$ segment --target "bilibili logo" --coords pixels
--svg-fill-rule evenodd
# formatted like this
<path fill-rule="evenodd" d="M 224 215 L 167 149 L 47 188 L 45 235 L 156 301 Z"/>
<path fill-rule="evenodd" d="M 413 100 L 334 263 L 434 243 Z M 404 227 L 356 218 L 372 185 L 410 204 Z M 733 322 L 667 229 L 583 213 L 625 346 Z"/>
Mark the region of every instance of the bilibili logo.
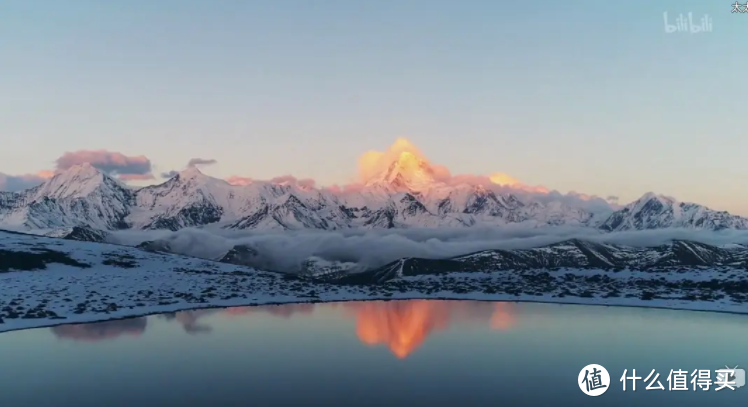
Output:
<path fill-rule="evenodd" d="M 693 34 L 711 32 L 713 28 L 713 20 L 710 16 L 705 14 L 699 18 L 694 16 L 691 12 L 685 14 L 679 14 L 671 23 L 668 13 L 664 11 L 663 16 L 665 31 L 667 34 L 676 33 L 689 33 Z"/>

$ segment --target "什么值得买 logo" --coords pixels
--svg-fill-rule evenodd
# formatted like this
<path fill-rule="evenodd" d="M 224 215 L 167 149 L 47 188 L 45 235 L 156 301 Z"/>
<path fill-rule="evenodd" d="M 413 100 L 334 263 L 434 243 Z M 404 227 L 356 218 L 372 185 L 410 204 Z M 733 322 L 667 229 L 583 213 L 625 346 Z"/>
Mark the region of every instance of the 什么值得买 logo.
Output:
<path fill-rule="evenodd" d="M 603 366 L 596 364 L 591 364 L 584 367 L 578 375 L 578 383 L 582 391 L 589 396 L 598 396 L 606 392 L 610 385 L 610 377 L 608 371 Z"/>

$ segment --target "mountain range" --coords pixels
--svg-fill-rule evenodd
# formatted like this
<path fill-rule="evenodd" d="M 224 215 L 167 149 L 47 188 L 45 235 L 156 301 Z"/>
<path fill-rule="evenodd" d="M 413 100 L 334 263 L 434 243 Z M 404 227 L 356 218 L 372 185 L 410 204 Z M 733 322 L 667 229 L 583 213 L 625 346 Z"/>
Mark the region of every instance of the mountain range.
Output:
<path fill-rule="evenodd" d="M 76 228 L 87 228 L 89 237 L 81 240 L 98 240 L 107 231 L 127 229 L 156 230 L 172 230 L 209 225 L 226 229 L 294 230 L 299 229 L 335 230 L 353 228 L 390 228 L 499 226 L 522 223 L 532 227 L 569 225 L 593 228 L 606 232 L 668 228 L 672 227 L 715 230 L 726 229 L 748 229 L 748 219 L 692 203 L 684 203 L 650 192 L 624 207 L 593 210 L 566 200 L 512 191 L 503 187 L 464 183 L 444 183 L 437 180 L 426 163 L 404 153 L 383 172 L 358 188 L 345 190 L 315 187 L 292 181 L 280 182 L 256 181 L 240 186 L 204 174 L 195 167 L 190 167 L 160 184 L 134 189 L 88 164 L 76 165 L 56 174 L 39 186 L 21 192 L 0 192 L 0 227 L 18 230 L 46 230 L 54 236 L 63 236 Z"/>
<path fill-rule="evenodd" d="M 378 268 L 360 273 L 331 273 L 326 279 L 349 283 L 377 284 L 405 277 L 457 272 L 498 272 L 502 271 L 543 270 L 556 271 L 560 269 L 588 270 L 595 269 L 616 271 L 635 270 L 653 273 L 664 271 L 680 270 L 682 272 L 699 268 L 739 270 L 742 276 L 748 268 L 748 246 L 735 244 L 722 247 L 691 241 L 675 241 L 662 245 L 650 247 L 637 247 L 598 243 L 577 239 L 573 239 L 553 244 L 529 249 L 509 250 L 489 250 L 443 259 L 409 258 L 400 259 Z"/>

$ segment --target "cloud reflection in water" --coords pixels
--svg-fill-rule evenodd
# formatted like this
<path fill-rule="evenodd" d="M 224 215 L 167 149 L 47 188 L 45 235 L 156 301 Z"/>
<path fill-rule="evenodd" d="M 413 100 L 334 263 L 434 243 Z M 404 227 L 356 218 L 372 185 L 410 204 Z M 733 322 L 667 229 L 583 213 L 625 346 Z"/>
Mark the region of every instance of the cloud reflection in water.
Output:
<path fill-rule="evenodd" d="M 147 317 L 132 318 L 85 324 L 63 325 L 52 327 L 51 330 L 55 336 L 61 339 L 68 339 L 80 341 L 99 341 L 113 339 L 124 335 L 139 336 L 144 333 L 147 326 Z"/>

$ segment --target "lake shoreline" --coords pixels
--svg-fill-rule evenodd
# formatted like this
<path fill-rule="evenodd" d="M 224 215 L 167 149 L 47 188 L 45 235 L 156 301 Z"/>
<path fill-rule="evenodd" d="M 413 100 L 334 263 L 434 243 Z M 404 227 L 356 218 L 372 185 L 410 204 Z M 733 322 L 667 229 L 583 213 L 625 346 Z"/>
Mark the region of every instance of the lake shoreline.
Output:
<path fill-rule="evenodd" d="M 488 298 L 470 298 L 464 295 L 444 296 L 403 295 L 395 297 L 345 298 L 322 300 L 312 300 L 290 299 L 286 301 L 251 302 L 236 302 L 218 301 L 214 304 L 193 306 L 186 304 L 178 304 L 144 307 L 151 309 L 139 312 L 134 309 L 121 312 L 112 312 L 111 316 L 102 318 L 100 314 L 83 314 L 62 318 L 5 320 L 0 326 L 0 334 L 27 330 L 47 328 L 64 325 L 74 325 L 96 323 L 118 320 L 123 320 L 174 312 L 243 307 L 278 306 L 294 304 L 317 304 L 359 302 L 383 302 L 416 300 L 494 302 L 551 304 L 560 305 L 652 309 L 658 310 L 681 311 L 741 315 L 748 315 L 748 309 L 725 309 L 718 307 L 708 309 L 692 307 L 685 307 L 684 304 L 672 305 L 655 304 L 659 302 L 668 302 L 663 300 L 651 300 L 647 301 L 636 299 L 639 304 L 631 303 L 626 304 L 613 302 L 602 303 L 596 298 L 561 299 L 557 298 L 538 299 L 528 298 L 517 298 L 513 296 L 501 295 L 493 295 L 496 299 Z M 714 302 L 699 302 L 693 301 L 694 305 L 714 304 Z M 7 324 L 11 321 L 24 323 Z"/>
<path fill-rule="evenodd" d="M 196 309 L 289 304 L 420 299 L 521 302 L 649 308 L 742 314 L 748 314 L 748 276 L 741 269 L 697 267 L 656 270 L 610 270 L 594 268 L 573 268 L 455 272 L 444 271 L 410 276 L 397 269 L 392 280 L 377 284 L 347 284 L 308 279 L 236 265 L 164 253 L 154 253 L 129 247 L 0 233 L 6 271 L 0 274 L 0 332 L 82 323 L 87 323 Z M 18 261 L 11 271 L 9 266 L 12 259 Z"/>

